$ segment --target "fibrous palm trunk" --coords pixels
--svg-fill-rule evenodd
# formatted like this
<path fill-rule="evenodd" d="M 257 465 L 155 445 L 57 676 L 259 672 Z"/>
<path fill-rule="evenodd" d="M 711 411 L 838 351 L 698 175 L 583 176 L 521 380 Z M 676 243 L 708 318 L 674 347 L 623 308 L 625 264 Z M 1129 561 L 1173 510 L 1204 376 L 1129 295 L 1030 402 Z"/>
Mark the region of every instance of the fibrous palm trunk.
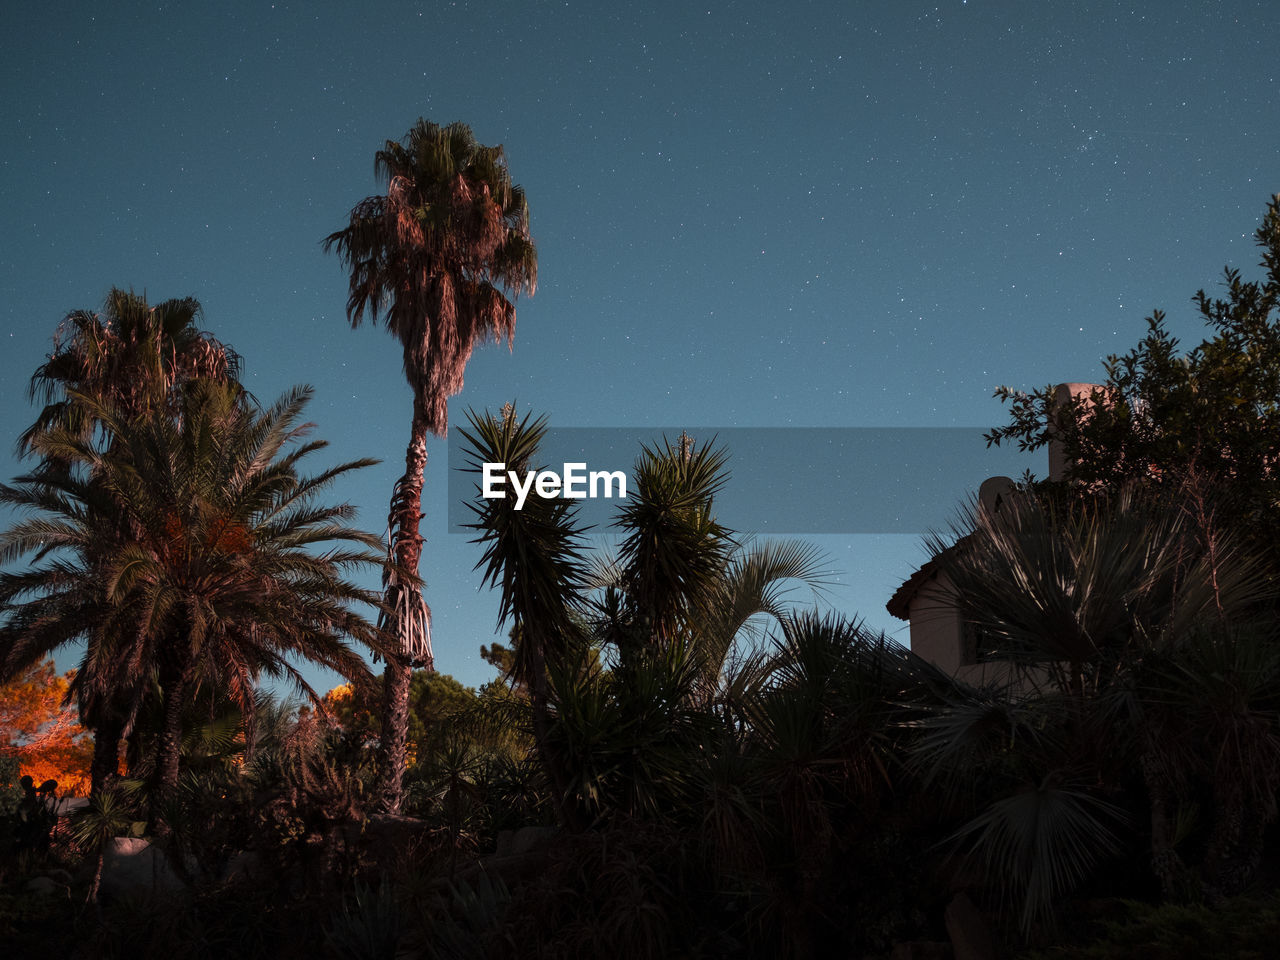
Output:
<path fill-rule="evenodd" d="M 123 726 L 115 716 L 109 713 L 107 717 L 100 721 L 94 733 L 94 751 L 91 763 L 91 796 L 96 797 L 113 786 L 118 778 L 119 766 L 119 744 Z"/>
<path fill-rule="evenodd" d="M 161 835 L 169 832 L 169 825 L 164 820 L 164 809 L 176 792 L 179 779 L 182 738 L 182 724 L 184 703 L 188 690 L 191 668 L 191 650 L 185 645 L 172 653 L 170 661 L 162 665 L 159 678 L 163 700 L 162 725 L 156 750 L 150 811 L 151 828 Z"/>
<path fill-rule="evenodd" d="M 1192 887 L 1190 873 L 1176 848 L 1177 832 L 1175 812 L 1177 801 L 1177 792 L 1166 766 L 1161 760 L 1154 745 L 1149 745 L 1140 756 L 1140 764 L 1149 795 L 1151 840 L 1151 868 L 1160 884 L 1163 896 L 1168 902 L 1180 902 L 1188 897 Z"/>
<path fill-rule="evenodd" d="M 1263 802 L 1249 802 L 1238 785 L 1232 784 L 1215 789 L 1216 816 L 1207 844 L 1204 867 L 1205 889 L 1213 901 L 1241 893 L 1253 879 L 1261 862 L 1266 828 L 1274 817 L 1275 801 L 1269 798 Z"/>
<path fill-rule="evenodd" d="M 407 659 L 396 655 L 389 655 L 384 673 L 384 699 L 378 787 L 377 793 L 382 811 L 391 814 L 399 814 L 402 796 L 402 778 L 407 762 L 407 732 L 411 670 Z"/>
<path fill-rule="evenodd" d="M 426 444 L 428 429 L 424 405 L 419 397 L 415 397 L 411 439 L 407 450 L 405 473 L 395 487 L 389 517 L 391 558 L 396 568 L 387 572 L 382 624 L 389 644 L 384 680 L 383 718 L 377 791 L 381 808 L 386 813 L 399 814 L 402 796 L 402 780 L 407 761 L 407 735 L 411 673 L 415 662 L 431 669 L 429 612 L 416 579 L 423 543 L 419 530 L 422 515 L 421 501 L 427 457 Z"/>

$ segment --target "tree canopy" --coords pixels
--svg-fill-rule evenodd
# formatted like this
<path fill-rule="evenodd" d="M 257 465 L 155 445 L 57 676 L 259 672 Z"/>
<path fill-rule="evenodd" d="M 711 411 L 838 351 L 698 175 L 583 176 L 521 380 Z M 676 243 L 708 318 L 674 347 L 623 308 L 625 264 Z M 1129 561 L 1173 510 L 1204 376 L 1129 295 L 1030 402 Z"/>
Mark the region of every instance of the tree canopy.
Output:
<path fill-rule="evenodd" d="M 1009 405 L 1010 422 L 987 433 L 988 444 L 1017 443 L 1021 450 L 1035 450 L 1054 440 L 1062 444 L 1072 479 L 1086 485 L 1117 486 L 1129 481 L 1176 486 L 1191 481 L 1213 491 L 1216 507 L 1229 517 L 1254 531 L 1256 543 L 1274 542 L 1280 529 L 1280 322 L 1280 198 L 1271 199 L 1254 239 L 1262 252 L 1263 279 L 1246 280 L 1238 268 L 1225 267 L 1220 297 L 1200 289 L 1191 300 L 1210 332 L 1200 343 L 1186 351 L 1168 330 L 1164 313 L 1156 309 L 1148 319 L 1147 333 L 1132 350 L 1106 358 L 1103 381 L 1087 395 L 1061 399 L 1051 386 L 1028 392 L 1001 386 L 995 394 Z"/>
<path fill-rule="evenodd" d="M 57 780 L 60 794 L 74 796 L 88 792 L 92 742 L 87 731 L 80 723 L 74 707 L 65 703 L 74 672 L 59 674 L 52 659 L 46 659 L 32 666 L 11 681 L 0 686 L 0 755 L 16 757 L 21 774 L 30 775 L 37 784 L 50 779 Z"/>
<path fill-rule="evenodd" d="M 36 436 L 34 451 L 71 469 L 37 471 L 0 488 L 0 501 L 28 510 L 30 515 L 0 535 L 0 561 L 31 557 L 31 567 L 0 575 L 0 598 L 7 615 L 0 627 L 0 669 L 11 670 L 81 638 L 89 640 L 74 683 L 84 690 L 135 692 L 130 707 L 134 715 L 154 678 L 164 702 L 163 728 L 154 759 L 158 784 L 169 790 L 177 783 L 183 705 L 202 682 L 216 685 L 250 716 L 260 676 L 283 677 L 317 699 L 290 658 L 300 657 L 355 677 L 368 671 L 349 639 L 377 648 L 380 635 L 350 604 L 376 602 L 376 595 L 348 580 L 346 575 L 381 565 L 377 538 L 346 525 L 354 510 L 347 504 L 327 505 L 320 497 L 334 479 L 371 461 L 354 461 L 305 477 L 298 473 L 299 460 L 326 445 L 306 438 L 310 425 L 299 422 L 311 391 L 298 388 L 263 412 L 249 406 L 236 385 L 199 379 L 180 392 L 176 416 L 164 408 L 128 420 L 116 407 L 86 401 L 86 410 L 111 439 L 103 443 L 66 429 Z"/>

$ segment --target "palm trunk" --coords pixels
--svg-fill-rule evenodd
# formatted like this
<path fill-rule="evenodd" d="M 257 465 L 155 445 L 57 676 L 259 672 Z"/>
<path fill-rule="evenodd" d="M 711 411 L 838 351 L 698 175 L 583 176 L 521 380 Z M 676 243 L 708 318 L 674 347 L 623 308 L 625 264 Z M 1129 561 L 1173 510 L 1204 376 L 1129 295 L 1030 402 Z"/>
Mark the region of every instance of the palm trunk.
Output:
<path fill-rule="evenodd" d="M 407 658 L 389 656 L 384 674 L 383 713 L 377 794 L 382 812 L 395 815 L 399 814 L 402 798 L 402 779 L 407 763 L 407 733 L 411 671 Z"/>
<path fill-rule="evenodd" d="M 86 902 L 99 905 L 99 893 L 104 865 L 106 840 L 99 844 L 96 856 L 95 869 L 87 896 Z"/>
<path fill-rule="evenodd" d="M 1192 890 L 1189 872 L 1175 846 L 1176 830 L 1174 810 L 1178 796 L 1154 747 L 1150 746 L 1140 755 L 1140 763 L 1149 798 L 1151 838 L 1151 868 L 1161 886 L 1162 896 L 1166 902 L 1183 902 Z"/>
<path fill-rule="evenodd" d="M 151 826 L 159 833 L 168 833 L 168 825 L 164 823 L 162 810 L 166 802 L 176 792 L 179 776 L 182 729 L 182 715 L 188 676 L 186 662 L 174 662 L 161 670 L 161 688 L 163 695 L 163 714 L 162 727 L 156 750 L 156 758 L 150 807 Z"/>
<path fill-rule="evenodd" d="M 1213 900 L 1241 893 L 1252 881 L 1261 862 L 1265 829 L 1272 818 L 1258 808 L 1258 804 L 1248 802 L 1239 787 L 1215 790 L 1216 817 L 1208 839 L 1204 865 L 1206 891 Z"/>
<path fill-rule="evenodd" d="M 90 795 L 95 798 L 113 787 L 119 775 L 119 743 L 123 726 L 113 714 L 99 723 L 94 733 L 94 750 L 91 766 L 91 784 Z"/>
<path fill-rule="evenodd" d="M 407 762 L 406 747 L 412 662 L 406 646 L 405 625 L 401 619 L 404 605 L 397 603 L 396 591 L 412 587 L 395 579 L 388 587 L 385 599 L 388 608 L 395 611 L 386 625 L 391 640 L 400 646 L 397 654 L 388 655 L 384 679 L 384 699 L 378 782 L 376 791 L 382 811 L 398 815 L 401 805 L 403 776 Z M 423 543 L 419 530 L 422 515 L 421 501 L 427 457 L 426 442 L 428 431 L 424 404 L 415 394 L 411 439 L 406 454 L 406 469 L 396 488 L 391 505 L 391 554 L 400 569 L 413 576 L 417 576 Z"/>

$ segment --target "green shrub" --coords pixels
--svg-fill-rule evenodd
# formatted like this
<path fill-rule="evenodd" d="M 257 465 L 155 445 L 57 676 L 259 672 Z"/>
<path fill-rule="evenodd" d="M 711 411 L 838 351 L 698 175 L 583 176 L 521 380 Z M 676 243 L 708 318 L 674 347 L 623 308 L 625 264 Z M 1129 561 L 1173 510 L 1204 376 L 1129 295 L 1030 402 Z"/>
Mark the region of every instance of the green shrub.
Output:
<path fill-rule="evenodd" d="M 0 756 L 0 819 L 14 815 L 23 797 L 23 791 L 20 785 L 20 772 L 18 758 L 10 756 Z"/>
<path fill-rule="evenodd" d="M 401 913 L 389 878 L 384 874 L 377 889 L 357 881 L 353 896 L 344 899 L 341 910 L 326 928 L 326 943 L 333 956 L 345 960 L 393 960 L 398 955 L 403 926 Z"/>
<path fill-rule="evenodd" d="M 1261 960 L 1275 956 L 1276 945 L 1280 938 L 1280 891 L 1264 898 L 1240 897 L 1231 899 L 1216 908 L 1203 904 L 1170 904 L 1158 906 L 1130 901 L 1125 902 L 1126 917 L 1106 922 L 1099 937 L 1087 943 L 1057 947 L 1024 955 L 1024 960 L 1123 960 L 1137 956 L 1150 960 Z"/>

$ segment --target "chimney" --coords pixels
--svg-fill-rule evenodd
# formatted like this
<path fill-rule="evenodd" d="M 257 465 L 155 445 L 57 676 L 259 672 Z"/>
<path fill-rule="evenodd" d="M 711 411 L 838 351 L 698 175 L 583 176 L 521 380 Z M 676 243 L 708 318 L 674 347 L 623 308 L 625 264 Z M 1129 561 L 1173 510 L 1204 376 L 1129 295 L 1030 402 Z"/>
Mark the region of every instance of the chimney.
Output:
<path fill-rule="evenodd" d="M 1052 415 L 1056 416 L 1057 411 L 1075 398 L 1088 400 L 1095 391 L 1102 392 L 1102 386 L 1090 383 L 1060 383 L 1054 388 L 1052 402 Z M 1048 445 L 1048 479 L 1052 481 L 1065 480 L 1071 464 L 1067 457 L 1062 443 L 1053 436 L 1056 431 L 1056 424 L 1049 424 L 1050 438 Z"/>
<path fill-rule="evenodd" d="M 1014 494 L 1015 482 L 1007 476 L 995 476 L 987 479 L 981 484 L 978 494 L 979 509 L 993 516 Z"/>

